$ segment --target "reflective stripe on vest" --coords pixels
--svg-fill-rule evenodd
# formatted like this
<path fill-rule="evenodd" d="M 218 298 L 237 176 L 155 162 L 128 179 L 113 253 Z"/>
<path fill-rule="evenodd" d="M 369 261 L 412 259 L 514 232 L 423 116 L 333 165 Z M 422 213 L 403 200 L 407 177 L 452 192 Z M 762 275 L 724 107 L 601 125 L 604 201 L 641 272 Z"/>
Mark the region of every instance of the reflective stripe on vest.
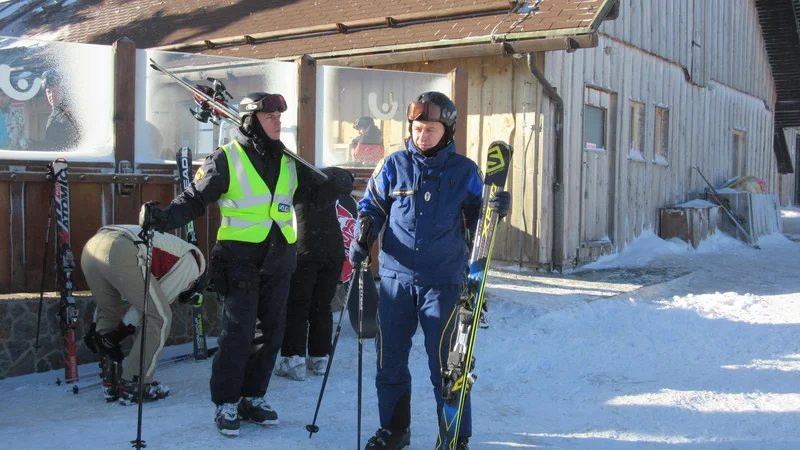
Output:
<path fill-rule="evenodd" d="M 274 194 L 268 188 L 238 141 L 233 141 L 233 148 L 230 144 L 223 147 L 228 162 L 230 183 L 227 192 L 222 195 L 218 201 L 222 218 L 217 236 L 217 240 L 229 240 L 256 243 L 265 241 L 272 226 L 273 222 L 277 223 L 288 243 L 296 243 L 296 221 L 293 204 L 293 198 L 297 185 L 297 174 L 294 160 L 285 155 L 281 156 L 281 166 Z"/>

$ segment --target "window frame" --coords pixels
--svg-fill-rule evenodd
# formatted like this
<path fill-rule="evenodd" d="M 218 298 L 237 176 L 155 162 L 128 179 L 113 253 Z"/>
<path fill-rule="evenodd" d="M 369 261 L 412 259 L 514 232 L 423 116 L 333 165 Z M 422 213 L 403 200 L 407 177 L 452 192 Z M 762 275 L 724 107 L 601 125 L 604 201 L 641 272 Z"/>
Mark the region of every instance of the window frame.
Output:
<path fill-rule="evenodd" d="M 630 99 L 630 143 L 627 156 L 628 160 L 639 162 L 646 162 L 646 149 L 647 117 L 646 113 L 647 105 L 644 101 L 634 99 Z M 641 110 L 641 114 L 637 114 L 637 109 Z M 637 150 L 636 143 L 640 147 Z M 636 136 L 637 131 L 640 135 Z"/>
<path fill-rule="evenodd" d="M 586 102 L 584 103 L 583 126 L 582 138 L 583 142 L 582 146 L 584 151 L 588 151 L 604 153 L 606 152 L 608 147 L 607 143 L 608 135 L 608 110 L 607 108 Z M 587 117 L 586 111 L 588 107 L 599 111 L 602 113 L 602 130 L 603 134 L 602 143 L 598 147 L 596 143 L 590 143 L 596 146 L 589 148 L 586 133 L 587 129 L 586 125 Z"/>
<path fill-rule="evenodd" d="M 670 166 L 669 158 L 670 118 L 671 112 L 668 106 L 660 104 L 656 104 L 654 118 L 654 144 L 653 163 L 660 166 Z"/>

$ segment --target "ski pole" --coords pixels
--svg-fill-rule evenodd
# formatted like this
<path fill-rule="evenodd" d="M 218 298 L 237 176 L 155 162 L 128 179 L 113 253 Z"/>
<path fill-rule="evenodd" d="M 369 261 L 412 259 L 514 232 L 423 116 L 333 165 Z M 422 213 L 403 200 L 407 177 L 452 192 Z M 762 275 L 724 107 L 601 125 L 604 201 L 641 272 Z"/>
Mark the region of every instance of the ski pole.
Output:
<path fill-rule="evenodd" d="M 360 439 L 361 437 L 361 422 L 362 416 L 361 412 L 362 400 L 362 373 L 363 351 L 363 304 L 364 282 L 364 276 L 366 276 L 369 269 L 368 263 L 369 257 L 362 263 L 362 267 L 359 269 L 361 272 L 359 278 L 359 296 L 358 315 L 359 321 L 358 330 L 358 371 L 357 400 L 358 404 L 357 408 L 358 412 L 357 428 L 358 434 L 357 445 L 357 449 L 361 449 Z"/>
<path fill-rule="evenodd" d="M 370 265 L 370 258 L 368 253 L 366 258 L 361 265 L 359 277 L 359 282 L 358 327 L 358 372 L 357 395 L 357 410 L 358 414 L 357 425 L 357 450 L 361 449 L 360 439 L 361 437 L 361 427 L 362 385 L 363 349 L 363 308 L 364 286 L 364 277 L 368 275 L 371 276 Z M 372 225 L 372 221 L 367 221 L 360 230 L 359 236 L 357 242 L 369 251 L 369 239 Z"/>
<path fill-rule="evenodd" d="M 158 202 L 152 201 L 144 204 L 144 213 L 145 217 L 142 221 L 142 231 L 147 248 L 144 295 L 143 317 L 140 331 L 141 337 L 141 343 L 139 359 L 140 368 L 139 371 L 139 386 L 137 430 L 137 440 L 131 441 L 133 448 L 141 449 L 146 447 L 145 441 L 141 440 L 143 407 L 144 379 L 144 354 L 146 350 L 146 340 L 147 330 L 146 326 L 148 310 L 149 290 L 151 278 L 152 260 L 154 233 L 150 217 L 151 212 L 151 208 L 156 206 Z"/>
<path fill-rule="evenodd" d="M 342 325 L 344 315 L 350 295 L 357 271 L 354 270 L 349 281 L 347 292 L 344 298 L 343 304 L 340 312 L 340 316 L 335 333 L 329 359 L 327 363 L 326 371 L 322 383 L 313 419 L 312 424 L 306 425 L 306 430 L 309 431 L 309 438 L 311 438 L 313 434 L 319 431 L 319 427 L 316 426 L 316 422 L 320 408 L 324 392 L 332 364 L 333 359 L 337 345 Z"/>
<path fill-rule="evenodd" d="M 54 197 L 53 190 L 56 185 L 55 181 L 57 177 L 53 172 L 53 168 L 50 164 L 48 167 L 48 177 L 51 177 L 53 181 L 50 191 L 50 199 L 46 230 L 46 237 L 45 241 L 42 268 L 42 273 L 40 285 L 40 296 L 38 308 L 36 336 L 34 347 L 34 351 L 36 352 L 40 346 L 39 344 L 41 319 L 43 302 L 43 296 L 46 278 L 47 259 L 51 226 L 51 221 L 55 198 Z M 36 359 L 34 355 L 34 366 Z"/>

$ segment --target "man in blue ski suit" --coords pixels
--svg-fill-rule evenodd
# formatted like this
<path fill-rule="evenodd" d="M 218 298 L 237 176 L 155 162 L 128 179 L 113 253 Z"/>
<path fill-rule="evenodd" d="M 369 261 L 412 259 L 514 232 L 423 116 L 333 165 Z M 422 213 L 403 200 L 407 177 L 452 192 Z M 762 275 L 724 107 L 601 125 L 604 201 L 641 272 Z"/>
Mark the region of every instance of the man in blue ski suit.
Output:
<path fill-rule="evenodd" d="M 483 183 L 480 170 L 472 160 L 456 153 L 453 139 L 456 119 L 455 105 L 445 94 L 427 91 L 408 106 L 409 137 L 405 149 L 395 152 L 379 162 L 370 179 L 364 197 L 359 203 L 359 219 L 356 236 L 361 228 L 370 227 L 368 246 L 363 248 L 354 238 L 349 256 L 354 266 L 365 260 L 372 243 L 383 229 L 380 257 L 380 293 L 378 310 L 377 361 L 376 383 L 381 427 L 367 443 L 366 449 L 401 449 L 410 445 L 411 393 L 411 375 L 408 368 L 409 355 L 418 321 L 422 327 L 437 410 L 442 410 L 442 366 L 446 362 L 456 321 L 452 316 L 457 306 L 468 261 L 468 246 L 465 231 L 476 229 L 481 204 Z M 470 403 L 466 400 L 457 448 L 467 450 L 471 429 Z M 511 200 L 508 192 L 499 192 L 490 201 L 490 207 L 503 216 L 508 214 Z"/>

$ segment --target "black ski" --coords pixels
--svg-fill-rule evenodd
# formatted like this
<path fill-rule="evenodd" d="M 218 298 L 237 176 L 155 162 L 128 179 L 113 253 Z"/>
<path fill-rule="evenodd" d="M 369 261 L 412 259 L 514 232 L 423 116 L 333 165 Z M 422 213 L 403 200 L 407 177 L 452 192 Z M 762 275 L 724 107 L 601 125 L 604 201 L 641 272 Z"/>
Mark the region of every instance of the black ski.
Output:
<path fill-rule="evenodd" d="M 700 175 L 708 187 L 706 191 L 710 193 L 715 202 L 722 208 L 740 232 L 741 231 L 748 241 L 755 249 L 760 249 L 756 241 L 744 228 L 740 221 L 731 209 L 728 202 L 720 197 L 719 193 L 703 174 L 697 166 L 693 167 Z"/>
<path fill-rule="evenodd" d="M 48 165 L 48 175 L 53 181 L 53 196 L 56 214 L 57 242 L 57 276 L 60 293 L 60 301 L 58 314 L 60 329 L 64 339 L 65 373 L 65 379 L 69 380 L 78 379 L 77 350 L 75 336 L 75 330 L 77 326 L 78 312 L 73 294 L 72 272 L 75 267 L 74 257 L 70 245 L 70 220 L 69 197 L 68 164 L 64 158 L 59 158 Z"/>
<path fill-rule="evenodd" d="M 461 421 L 462 411 L 476 377 L 473 371 L 475 363 L 474 354 L 474 345 L 482 309 L 485 303 L 485 287 L 486 275 L 489 269 L 498 217 L 497 213 L 489 209 L 488 200 L 504 188 L 511 161 L 512 147 L 501 141 L 495 141 L 490 145 L 487 156 L 487 167 L 484 183 L 482 203 L 471 256 L 469 262 L 469 272 L 466 285 L 460 303 L 454 316 L 457 321 L 456 331 L 443 373 L 442 396 L 444 401 L 439 420 L 439 432 L 436 449 L 456 450 Z"/>
<path fill-rule="evenodd" d="M 207 347 L 203 324 L 203 293 L 198 291 L 193 298 L 191 305 L 191 318 L 193 333 L 193 338 L 194 358 L 199 361 L 207 359 Z M 181 182 L 181 190 L 184 191 L 189 187 L 193 176 L 192 157 L 192 152 L 190 148 L 186 147 L 181 147 L 176 154 L 176 161 Z M 192 220 L 186 225 L 186 238 L 189 243 L 195 246 L 198 246 L 197 238 Z"/>
<path fill-rule="evenodd" d="M 212 122 L 218 124 L 220 120 L 224 120 L 229 121 L 237 127 L 241 126 L 238 111 L 225 103 L 223 95 L 228 95 L 227 90 L 220 91 L 224 87 L 218 88 L 216 87 L 222 84 L 215 80 L 215 88 L 198 85 L 198 87 L 193 86 L 170 71 L 156 63 L 153 59 L 150 59 L 150 66 L 154 69 L 169 76 L 174 80 L 194 94 L 194 100 L 202 107 L 200 111 L 190 111 L 197 120 L 204 122 L 211 118 Z M 313 165 L 296 154 L 284 148 L 283 153 L 287 156 L 304 165 L 314 172 L 324 180 L 328 179 L 327 175 Z"/>

